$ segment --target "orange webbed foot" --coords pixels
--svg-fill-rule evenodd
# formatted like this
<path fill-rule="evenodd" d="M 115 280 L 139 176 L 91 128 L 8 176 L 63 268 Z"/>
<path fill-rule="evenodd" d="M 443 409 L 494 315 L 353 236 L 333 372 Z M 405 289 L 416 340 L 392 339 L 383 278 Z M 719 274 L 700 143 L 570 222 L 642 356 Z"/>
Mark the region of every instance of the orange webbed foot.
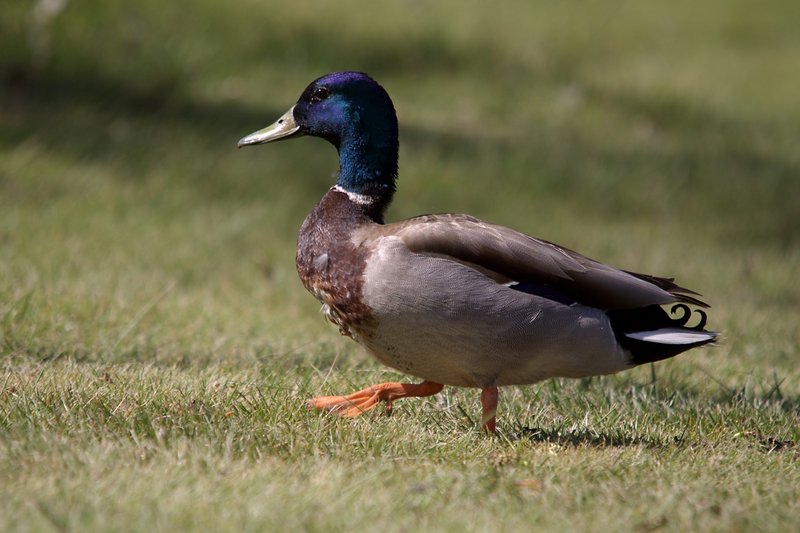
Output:
<path fill-rule="evenodd" d="M 327 409 L 336 414 L 347 417 L 355 417 L 374 408 L 381 402 L 387 402 L 387 412 L 391 412 L 392 401 L 406 397 L 420 397 L 434 395 L 442 390 L 443 384 L 426 381 L 418 384 L 390 382 L 374 385 L 345 396 L 323 396 L 310 399 L 307 403 L 309 408 L 322 409 Z"/>

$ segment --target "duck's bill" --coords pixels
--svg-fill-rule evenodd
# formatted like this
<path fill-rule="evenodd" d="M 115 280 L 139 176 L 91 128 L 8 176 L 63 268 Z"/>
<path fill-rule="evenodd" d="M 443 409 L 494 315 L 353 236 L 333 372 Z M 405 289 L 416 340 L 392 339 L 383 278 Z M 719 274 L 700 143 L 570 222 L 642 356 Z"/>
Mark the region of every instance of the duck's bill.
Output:
<path fill-rule="evenodd" d="M 273 124 L 265 128 L 255 132 L 239 140 L 238 145 L 239 148 L 249 145 L 261 144 L 302 135 L 299 127 L 296 123 L 293 115 L 294 105 Z"/>

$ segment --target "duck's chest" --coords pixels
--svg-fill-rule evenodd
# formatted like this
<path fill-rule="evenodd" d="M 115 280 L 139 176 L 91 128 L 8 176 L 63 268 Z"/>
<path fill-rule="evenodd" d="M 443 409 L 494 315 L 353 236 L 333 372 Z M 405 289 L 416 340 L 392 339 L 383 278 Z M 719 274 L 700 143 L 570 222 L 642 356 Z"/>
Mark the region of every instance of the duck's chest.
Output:
<path fill-rule="evenodd" d="M 322 304 L 326 317 L 338 326 L 342 334 L 353 337 L 365 334 L 373 320 L 371 309 L 363 301 L 364 274 L 370 249 L 362 244 L 356 244 L 352 238 L 353 232 L 365 224 L 372 223 L 347 204 L 346 196 L 339 194 L 333 195 L 329 192 L 308 216 L 301 227 L 298 237 L 296 257 L 296 265 L 299 277 L 304 285 Z"/>

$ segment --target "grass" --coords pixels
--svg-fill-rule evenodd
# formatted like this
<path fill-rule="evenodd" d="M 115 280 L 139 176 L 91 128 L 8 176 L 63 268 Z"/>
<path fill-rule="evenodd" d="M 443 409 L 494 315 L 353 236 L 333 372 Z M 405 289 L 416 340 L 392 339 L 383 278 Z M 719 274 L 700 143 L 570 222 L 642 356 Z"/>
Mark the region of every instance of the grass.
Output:
<path fill-rule="evenodd" d="M 376 9 L 345 1 L 296 6 L 261 2 L 172 4 L 145 2 L 70 3 L 51 20 L 33 18 L 34 2 L 13 2 L 0 13 L 0 438 L 0 516 L 5 530 L 350 530 L 368 524 L 390 532 L 411 527 L 451 530 L 791 530 L 800 517 L 798 326 L 800 247 L 800 113 L 796 97 L 800 52 L 796 3 L 776 0 L 756 7 L 745 1 L 693 3 L 515 3 L 507 7 L 391 1 Z M 448 389 L 435 398 L 397 403 L 394 415 L 341 420 L 303 410 L 303 399 L 403 377 L 384 370 L 326 324 L 293 272 L 294 237 L 301 220 L 330 183 L 335 153 L 321 141 L 309 139 L 246 151 L 235 151 L 235 140 L 280 116 L 312 78 L 343 67 L 369 71 L 382 82 L 394 99 L 401 121 L 401 180 L 390 220 L 435 211 L 463 211 L 558 242 L 624 268 L 673 276 L 711 301 L 710 325 L 725 335 L 721 345 L 619 375 L 580 381 L 558 380 L 501 391 L 500 436 L 489 439 L 476 430 L 477 391 Z"/>

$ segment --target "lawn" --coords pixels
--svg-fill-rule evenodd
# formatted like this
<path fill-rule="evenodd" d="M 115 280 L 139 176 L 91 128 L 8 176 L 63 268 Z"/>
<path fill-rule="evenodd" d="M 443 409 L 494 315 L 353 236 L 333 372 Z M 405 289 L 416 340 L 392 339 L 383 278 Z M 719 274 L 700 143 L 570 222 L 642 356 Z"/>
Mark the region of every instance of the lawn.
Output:
<path fill-rule="evenodd" d="M 147 531 L 384 530 L 793 531 L 800 519 L 800 208 L 800 4 L 794 1 L 622 2 L 388 2 L 368 6 L 361 2 L 119 2 L 44 2 L 13 0 L 0 11 L 0 520 L 5 531 Z M 294 271 L 294 239 L 303 217 L 332 182 L 336 152 L 321 140 L 310 138 L 238 151 L 235 141 L 282 115 L 312 78 L 342 68 L 368 71 L 389 90 L 399 114 L 401 135 L 399 190 L 388 220 L 429 212 L 464 212 L 556 242 L 626 269 L 674 277 L 710 301 L 709 327 L 723 333 L 720 344 L 618 375 L 577 381 L 559 380 L 501 390 L 498 437 L 480 433 L 478 391 L 447 388 L 437 397 L 397 402 L 391 417 L 379 412 L 348 421 L 304 409 L 306 397 L 346 392 L 400 376 L 381 367 L 324 320 Z"/>

